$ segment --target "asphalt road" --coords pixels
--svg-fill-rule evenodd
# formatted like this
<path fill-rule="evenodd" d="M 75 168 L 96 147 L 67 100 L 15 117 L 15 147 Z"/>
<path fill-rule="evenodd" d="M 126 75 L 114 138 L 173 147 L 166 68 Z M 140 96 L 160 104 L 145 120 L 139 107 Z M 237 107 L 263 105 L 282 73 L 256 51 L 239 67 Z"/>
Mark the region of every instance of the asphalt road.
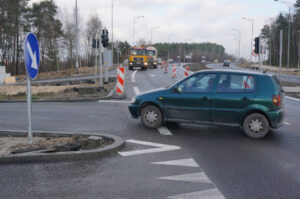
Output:
<path fill-rule="evenodd" d="M 277 130 L 273 130 L 264 140 L 252 140 L 245 136 L 241 129 L 187 124 L 181 124 L 177 126 L 168 126 L 164 131 L 144 128 L 139 121 L 132 119 L 128 111 L 128 101 L 137 93 L 169 85 L 183 78 L 184 71 L 177 67 L 177 78 L 171 78 L 170 69 L 166 75 L 161 68 L 144 71 L 126 71 L 126 90 L 127 98 L 121 101 L 104 101 L 96 103 L 33 103 L 33 129 L 37 130 L 78 132 L 98 132 L 117 135 L 127 140 L 126 148 L 118 155 L 98 160 L 43 164 L 0 165 L 0 198 L 129 198 L 207 198 L 248 199 L 300 198 L 300 141 L 298 117 L 300 112 L 299 101 L 289 99 L 285 99 L 286 109 L 286 125 Z M 5 129 L 26 130 L 26 103 L 1 103 L 0 128 Z M 135 154 L 134 151 L 142 151 L 147 148 L 150 153 Z M 165 151 L 152 152 L 158 148 L 168 149 Z M 165 131 L 172 134 L 165 135 Z"/>

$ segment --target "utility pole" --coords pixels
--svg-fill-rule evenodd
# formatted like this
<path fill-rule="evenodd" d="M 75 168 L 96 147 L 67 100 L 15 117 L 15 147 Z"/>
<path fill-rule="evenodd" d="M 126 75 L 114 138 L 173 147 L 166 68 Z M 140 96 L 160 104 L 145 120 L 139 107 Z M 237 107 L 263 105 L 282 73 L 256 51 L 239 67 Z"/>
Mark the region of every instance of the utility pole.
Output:
<path fill-rule="evenodd" d="M 253 31 L 254 23 L 254 19 L 248 18 L 241 18 L 245 20 L 251 21 L 252 27 L 251 36 L 251 40 L 250 53 L 250 57 L 249 60 L 251 64 L 252 61 L 252 55 L 253 41 Z"/>
<path fill-rule="evenodd" d="M 241 31 L 239 29 L 233 28 L 232 29 L 232 30 L 237 31 L 239 33 L 238 46 L 239 44 L 238 49 L 238 62 L 240 59 L 240 51 L 241 37 Z"/>
<path fill-rule="evenodd" d="M 298 48 L 299 49 L 298 52 L 298 63 L 297 67 L 299 70 L 300 60 L 300 31 L 298 31 L 299 35 L 299 39 L 298 37 L 299 41 Z"/>
<path fill-rule="evenodd" d="M 169 43 L 170 37 L 176 35 L 174 34 L 169 34 L 168 37 L 168 57 L 167 62 L 169 59 Z"/>
<path fill-rule="evenodd" d="M 135 39 L 135 20 L 138 18 L 144 18 L 144 16 L 135 16 L 133 19 L 133 44 L 132 44 L 134 47 Z"/>
<path fill-rule="evenodd" d="M 76 30 L 76 72 L 78 75 L 78 15 L 77 11 L 78 13 L 77 8 L 77 0 L 74 1 L 76 1 L 75 12 L 76 18 L 75 16 Z"/>
<path fill-rule="evenodd" d="M 113 32 L 113 0 L 111 0 L 111 4 L 112 2 L 111 7 L 112 5 L 111 10 L 111 15 L 112 13 L 111 17 L 111 21 L 112 25 L 111 23 L 112 28 L 112 32 L 111 36 L 112 40 L 112 47 L 111 45 L 112 56 L 111 54 L 112 58 L 111 56 L 112 61 L 112 65 L 113 65 L 114 57 L 114 47 Z"/>
<path fill-rule="evenodd" d="M 282 62 L 282 44 L 283 30 L 280 30 L 280 43 L 279 58 L 279 80 L 281 84 L 281 76 Z"/>

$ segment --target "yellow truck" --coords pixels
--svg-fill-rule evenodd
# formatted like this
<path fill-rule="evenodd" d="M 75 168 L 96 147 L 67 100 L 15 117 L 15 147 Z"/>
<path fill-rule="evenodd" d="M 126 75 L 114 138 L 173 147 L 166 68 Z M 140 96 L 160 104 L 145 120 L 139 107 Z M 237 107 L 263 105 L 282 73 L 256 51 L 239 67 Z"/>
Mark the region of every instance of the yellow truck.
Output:
<path fill-rule="evenodd" d="M 148 62 L 147 49 L 143 47 L 131 47 L 129 51 L 129 70 L 138 69 L 146 70 L 148 66 Z"/>
<path fill-rule="evenodd" d="M 157 68 L 158 62 L 157 63 L 158 59 L 157 61 L 158 57 L 157 59 L 158 52 L 156 48 L 152 46 L 148 46 L 150 47 L 147 47 L 147 52 L 148 58 L 147 56 L 148 66 L 154 66 L 152 67 Z"/>

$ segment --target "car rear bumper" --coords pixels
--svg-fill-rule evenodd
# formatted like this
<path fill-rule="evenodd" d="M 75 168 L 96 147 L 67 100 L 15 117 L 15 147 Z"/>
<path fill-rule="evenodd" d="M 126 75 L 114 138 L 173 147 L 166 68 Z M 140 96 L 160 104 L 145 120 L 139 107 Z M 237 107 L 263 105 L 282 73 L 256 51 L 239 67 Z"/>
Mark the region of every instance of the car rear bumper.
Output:
<path fill-rule="evenodd" d="M 138 105 L 130 104 L 132 105 L 128 105 L 130 106 L 128 107 L 131 114 L 133 118 L 138 119 L 139 115 L 139 105 Z"/>
<path fill-rule="evenodd" d="M 271 127 L 276 129 L 282 126 L 283 126 L 284 122 L 285 114 L 285 110 L 283 109 L 279 109 L 281 110 L 273 111 L 268 111 L 267 114 L 269 118 Z"/>

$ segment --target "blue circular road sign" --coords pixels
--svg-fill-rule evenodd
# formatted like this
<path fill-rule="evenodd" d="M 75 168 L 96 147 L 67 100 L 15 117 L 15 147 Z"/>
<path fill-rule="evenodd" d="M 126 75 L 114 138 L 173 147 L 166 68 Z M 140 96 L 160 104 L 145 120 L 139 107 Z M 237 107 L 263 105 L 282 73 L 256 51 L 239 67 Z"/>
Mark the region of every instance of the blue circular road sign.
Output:
<path fill-rule="evenodd" d="M 24 50 L 25 64 L 27 72 L 27 74 L 30 78 L 31 79 L 35 79 L 38 73 L 39 67 L 40 55 L 38 42 L 35 35 L 32 33 L 30 33 L 26 36 Z"/>

